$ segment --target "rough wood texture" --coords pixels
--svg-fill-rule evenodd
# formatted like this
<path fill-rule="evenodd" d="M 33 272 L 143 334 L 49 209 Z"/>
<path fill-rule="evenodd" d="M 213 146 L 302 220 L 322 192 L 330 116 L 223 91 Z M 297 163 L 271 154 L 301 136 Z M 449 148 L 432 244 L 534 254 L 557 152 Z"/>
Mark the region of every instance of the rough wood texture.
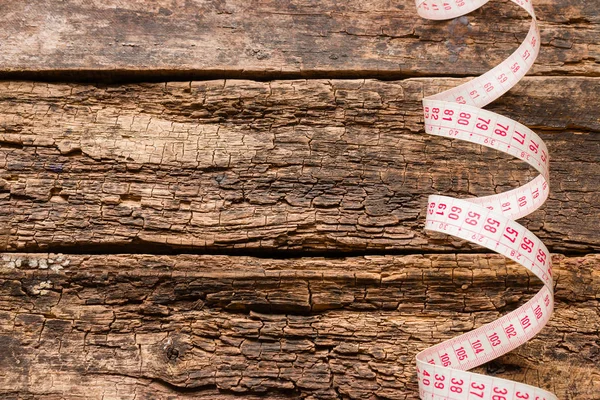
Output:
<path fill-rule="evenodd" d="M 22 76 L 36 76 L 33 72 L 46 71 L 41 76 L 104 78 L 175 76 L 193 73 L 197 76 L 231 77 L 288 76 L 382 77 L 423 76 L 444 74 L 473 75 L 487 71 L 516 49 L 530 26 L 525 13 L 509 1 L 493 1 L 474 13 L 449 22 L 432 22 L 417 18 L 413 2 L 381 0 L 320 1 L 304 0 L 279 1 L 275 0 L 189 1 L 75 1 L 25 0 L 3 2 L 0 16 L 1 58 L 0 67 L 3 73 L 20 72 Z M 535 7 L 541 26 L 543 50 L 532 70 L 537 74 L 569 74 L 600 75 L 600 7 L 591 0 L 536 0 Z"/>
<path fill-rule="evenodd" d="M 102 246 L 156 243 L 151 251 L 169 251 L 168 246 L 213 250 L 222 249 L 350 251 L 363 250 L 461 250 L 472 248 L 453 239 L 426 236 L 422 229 L 427 195 L 435 193 L 453 193 L 459 196 L 483 195 L 517 186 L 534 176 L 522 164 L 496 151 L 422 134 L 421 97 L 457 84 L 459 80 L 426 78 L 391 82 L 368 80 L 314 80 L 261 82 L 247 81 L 217 81 L 115 86 L 92 86 L 13 82 L 0 83 L 0 250 L 62 249 L 77 245 L 77 251 L 135 251 L 135 247 L 112 248 Z M 598 187 L 599 121 L 596 108 L 600 92 L 600 78 L 553 78 L 529 78 L 492 107 L 537 129 L 549 146 L 552 161 L 551 199 L 525 223 L 554 251 L 597 251 L 600 247 L 598 205 L 594 198 Z"/>
<path fill-rule="evenodd" d="M 486 148 L 423 135 L 421 105 L 422 96 L 459 84 L 460 78 L 484 73 L 516 49 L 530 25 L 525 13 L 507 0 L 495 0 L 472 14 L 445 23 L 417 19 L 413 1 L 366 0 L 234 0 L 78 1 L 25 0 L 0 2 L 0 76 L 14 81 L 0 81 L 0 398 L 17 400 L 134 399 L 271 399 L 418 399 L 413 359 L 417 351 L 491 321 L 524 303 L 541 285 L 525 271 L 497 255 L 467 253 L 482 250 L 441 235 L 427 235 L 422 229 L 426 198 L 432 192 L 466 197 L 505 191 L 535 176 L 520 163 Z M 599 184 L 600 8 L 593 0 L 535 0 L 535 11 L 541 23 L 542 51 L 528 78 L 490 107 L 532 127 L 546 140 L 551 153 L 551 195 L 544 207 L 523 222 L 556 253 L 555 259 L 556 311 L 548 326 L 529 343 L 477 370 L 551 389 L 563 400 L 598 400 L 600 391 L 600 257 L 600 251 L 598 191 Z M 169 81 L 149 84 L 95 85 L 67 83 L 79 81 Z M 23 79 L 59 80 L 61 84 L 31 83 Z M 341 78 L 386 78 L 387 82 Z"/>
<path fill-rule="evenodd" d="M 269 259 L 224 256 L 74 255 L 5 253 L 0 256 L 0 394 L 5 398 L 99 399 L 104 398 L 214 398 L 229 399 L 231 393 L 246 395 L 267 392 L 268 398 L 297 398 L 322 399 L 349 398 L 416 399 L 413 358 L 422 349 L 494 319 L 526 301 L 541 285 L 523 269 L 496 255 L 449 255 L 375 256 L 349 258 Z M 598 255 L 578 257 L 555 256 L 556 312 L 540 335 L 513 352 L 478 369 L 487 373 L 519 380 L 552 390 L 562 399 L 597 399 L 600 392 L 600 320 Z"/>

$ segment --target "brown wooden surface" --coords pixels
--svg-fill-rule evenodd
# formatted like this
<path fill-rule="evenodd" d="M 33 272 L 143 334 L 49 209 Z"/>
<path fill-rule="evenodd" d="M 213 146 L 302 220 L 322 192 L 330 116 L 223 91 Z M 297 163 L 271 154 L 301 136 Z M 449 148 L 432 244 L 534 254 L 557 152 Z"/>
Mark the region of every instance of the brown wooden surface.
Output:
<path fill-rule="evenodd" d="M 188 73 L 219 78 L 227 77 L 320 76 L 389 77 L 444 75 L 474 75 L 484 73 L 509 55 L 525 37 L 530 24 L 525 12 L 509 1 L 492 1 L 474 13 L 449 22 L 425 21 L 417 16 L 412 1 L 371 0 L 323 1 L 298 0 L 167 1 L 73 1 L 3 1 L 0 22 L 3 56 L 0 63 L 4 72 L 17 71 L 28 73 L 45 70 L 47 76 L 63 76 L 70 70 L 73 76 L 122 78 L 152 76 L 167 79 Z M 600 38 L 599 34 L 600 12 L 597 2 L 588 0 L 537 0 L 534 7 L 541 24 L 542 52 L 532 71 L 538 74 L 565 74 L 600 75 Z"/>
<path fill-rule="evenodd" d="M 499 152 L 422 134 L 421 96 L 457 84 L 458 80 L 420 78 L 395 82 L 326 80 L 256 82 L 250 81 L 218 81 L 99 87 L 89 86 L 17 82 L 4 83 L 0 91 L 0 143 L 5 150 L 0 161 L 4 168 L 0 175 L 0 222 L 4 229 L 0 249 L 23 250 L 74 248 L 128 250 L 124 245 L 156 243 L 166 252 L 170 247 L 217 249 L 350 251 L 363 250 L 448 250 L 473 248 L 451 239 L 427 235 L 422 228 L 424 220 L 423 207 L 430 193 L 454 193 L 461 196 L 483 195 L 524 184 L 535 172 Z M 600 91 L 600 78 L 528 78 L 492 108 L 532 126 L 538 126 L 552 156 L 551 197 L 542 210 L 529 217 L 526 223 L 553 251 L 596 251 L 600 248 L 598 206 L 596 201 L 600 122 L 596 109 Z"/>
<path fill-rule="evenodd" d="M 423 135 L 421 99 L 490 69 L 517 48 L 530 25 L 525 13 L 507 0 L 494 0 L 473 14 L 443 23 L 417 18 L 413 1 L 171 1 L 0 1 L 0 80 L 0 117 L 0 399 L 417 399 L 414 357 L 418 351 L 498 318 L 528 300 L 541 285 L 522 268 L 461 241 L 422 231 L 426 197 L 435 193 L 466 197 L 506 191 L 534 177 L 532 169 L 490 149 Z M 555 262 L 556 312 L 543 332 L 519 348 L 476 371 L 532 384 L 555 392 L 561 400 L 598 400 L 600 391 L 600 282 L 598 186 L 600 111 L 600 6 L 592 0 L 535 0 L 535 10 L 541 25 L 542 51 L 529 76 L 489 108 L 532 127 L 548 143 L 551 159 L 550 197 L 540 210 L 520 221 L 548 244 Z"/>
<path fill-rule="evenodd" d="M 302 396 L 315 399 L 358 398 L 414 399 L 414 357 L 418 351 L 496 318 L 527 300 L 540 286 L 521 268 L 497 255 L 452 255 L 375 256 L 339 258 L 266 259 L 237 256 L 74 255 L 5 253 L 0 256 L 0 322 L 0 343 L 12 351 L 0 355 L 3 368 L 0 386 L 22 397 L 54 395 L 74 399 L 101 392 L 111 398 L 166 398 L 203 398 L 211 396 L 230 399 L 232 392 L 240 395 L 267 392 L 270 399 Z M 600 390 L 597 372 L 600 361 L 600 320 L 598 256 L 573 257 L 555 256 L 556 308 L 553 318 L 540 334 L 524 346 L 477 370 L 553 389 L 560 398 L 594 398 Z"/>

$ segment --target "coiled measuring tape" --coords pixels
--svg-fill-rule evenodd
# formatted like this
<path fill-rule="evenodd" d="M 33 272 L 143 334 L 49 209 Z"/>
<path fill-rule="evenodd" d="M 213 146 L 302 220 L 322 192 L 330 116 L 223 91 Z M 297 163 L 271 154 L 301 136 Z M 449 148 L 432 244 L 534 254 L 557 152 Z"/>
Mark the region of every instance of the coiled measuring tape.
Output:
<path fill-rule="evenodd" d="M 495 321 L 462 335 L 422 351 L 416 357 L 420 399 L 492 400 L 556 400 L 556 396 L 548 391 L 528 385 L 499 378 L 472 373 L 466 371 L 511 351 L 536 335 L 547 322 L 553 311 L 553 284 L 550 253 L 539 239 L 515 220 L 531 213 L 541 206 L 548 196 L 549 160 L 547 148 L 538 135 L 520 123 L 481 108 L 496 99 L 510 89 L 526 74 L 539 53 L 540 37 L 531 0 L 510 0 L 528 12 L 533 19 L 526 39 L 512 55 L 487 73 L 457 87 L 423 99 L 425 133 L 462 140 L 493 148 L 512 155 L 526 162 L 540 173 L 537 177 L 523 186 L 504 193 L 478 198 L 460 199 L 437 195 L 429 196 L 425 229 L 449 234 L 464 239 L 502 254 L 530 270 L 544 283 L 543 288 L 524 305 Z M 470 12 L 485 4 L 489 0 L 416 0 L 418 14 L 425 18 L 439 20 L 454 18 Z"/>

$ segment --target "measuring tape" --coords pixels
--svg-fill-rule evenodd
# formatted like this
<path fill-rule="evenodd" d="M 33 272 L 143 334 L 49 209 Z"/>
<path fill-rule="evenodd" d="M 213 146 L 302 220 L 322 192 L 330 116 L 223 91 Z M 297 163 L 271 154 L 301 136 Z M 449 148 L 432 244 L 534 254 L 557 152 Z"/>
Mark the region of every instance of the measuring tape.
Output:
<path fill-rule="evenodd" d="M 524 76 L 536 59 L 540 46 L 540 36 L 531 0 L 511 0 L 529 13 L 532 18 L 531 26 L 525 40 L 512 55 L 487 73 L 457 87 L 423 99 L 425 133 L 463 140 L 493 148 L 512 155 L 526 162 L 540 173 L 537 177 L 523 186 L 507 192 L 479 198 L 460 199 L 437 195 L 429 196 L 425 229 L 449 234 L 477 244 L 502 254 L 530 270 L 544 283 L 543 288 L 524 305 L 499 319 L 467 333 L 422 351 L 416 357 L 420 399 L 493 400 L 556 400 L 554 394 L 536 387 L 499 378 L 472 373 L 466 371 L 511 351 L 536 335 L 550 319 L 554 305 L 551 260 L 549 251 L 539 239 L 515 220 L 531 213 L 542 205 L 549 194 L 549 156 L 546 146 L 538 135 L 520 123 L 481 108 L 499 97 L 512 87 Z M 442 20 L 462 16 L 482 6 L 489 0 L 416 0 L 418 14 L 427 19 Z"/>

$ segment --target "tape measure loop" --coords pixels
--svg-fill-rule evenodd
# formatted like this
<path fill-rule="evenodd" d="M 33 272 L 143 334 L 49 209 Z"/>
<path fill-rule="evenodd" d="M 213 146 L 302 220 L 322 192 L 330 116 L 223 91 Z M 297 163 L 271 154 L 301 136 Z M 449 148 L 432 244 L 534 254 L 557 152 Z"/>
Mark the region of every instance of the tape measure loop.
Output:
<path fill-rule="evenodd" d="M 433 195 L 429 197 L 425 229 L 449 234 L 495 251 L 527 268 L 544 283 L 542 289 L 521 307 L 486 325 L 422 351 L 416 357 L 420 399 L 555 400 L 556 396 L 548 391 L 525 384 L 466 371 L 511 351 L 533 337 L 545 326 L 554 309 L 552 269 L 550 253 L 542 241 L 526 228 L 515 221 L 539 208 L 549 195 L 549 155 L 546 145 L 534 131 L 511 119 L 481 108 L 498 98 L 516 84 L 532 66 L 539 52 L 540 44 L 539 30 L 530 0 L 511 0 L 527 11 L 533 19 L 525 40 L 514 53 L 490 71 L 459 86 L 423 99 L 425 133 L 467 141 L 499 150 L 524 161 L 539 172 L 538 176 L 526 184 L 507 192 L 478 198 L 458 199 L 449 196 Z M 416 0 L 418 12 L 424 18 L 440 20 L 461 16 L 484 5 L 488 0 Z"/>

